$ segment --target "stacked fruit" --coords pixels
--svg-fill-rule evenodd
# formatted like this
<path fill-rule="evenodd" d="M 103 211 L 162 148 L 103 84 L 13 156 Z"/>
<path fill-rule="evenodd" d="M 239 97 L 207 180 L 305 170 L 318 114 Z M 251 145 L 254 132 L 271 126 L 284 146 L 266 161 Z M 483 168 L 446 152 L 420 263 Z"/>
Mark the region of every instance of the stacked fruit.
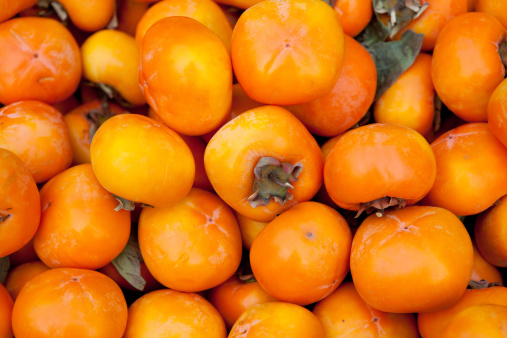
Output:
<path fill-rule="evenodd" d="M 500 0 L 244 0 L 90 0 L 0 0 L 0 155 L 0 338 L 77 337 L 352 337 L 449 337 L 468 336 L 507 337 L 507 289 L 502 285 L 507 265 L 507 184 L 507 2 Z"/>

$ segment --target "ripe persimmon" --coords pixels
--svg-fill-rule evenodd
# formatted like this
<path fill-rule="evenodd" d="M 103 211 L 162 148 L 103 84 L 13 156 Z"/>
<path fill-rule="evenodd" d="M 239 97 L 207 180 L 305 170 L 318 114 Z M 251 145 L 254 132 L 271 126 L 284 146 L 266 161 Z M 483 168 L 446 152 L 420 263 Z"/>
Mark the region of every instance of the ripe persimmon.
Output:
<path fill-rule="evenodd" d="M 486 261 L 498 267 L 507 267 L 507 224 L 506 220 L 507 210 L 507 196 L 504 196 L 493 206 L 477 217 L 474 229 L 475 238 L 478 249 Z"/>
<path fill-rule="evenodd" d="M 507 96 L 507 79 L 504 79 L 498 86 L 494 91 L 489 100 L 487 108 L 487 118 L 488 124 L 491 130 L 496 137 L 502 142 L 505 147 L 507 147 L 507 124 L 503 122 L 507 119 L 507 102 L 505 99 Z"/>
<path fill-rule="evenodd" d="M 78 45 L 70 32 L 60 23 L 53 19 L 34 17 L 24 17 L 9 20 L 0 24 L 0 50 L 2 50 L 2 61 L 0 65 L 0 102 L 6 105 L 23 100 L 39 100 L 51 104 L 61 101 L 72 95 L 79 85 L 82 71 L 81 56 Z"/>
<path fill-rule="evenodd" d="M 261 231 L 265 228 L 268 223 L 266 222 L 261 222 L 250 219 L 244 216 L 237 212 L 235 212 L 236 218 L 237 218 L 241 233 L 243 245 L 244 248 L 249 251 L 254 240 Z"/>
<path fill-rule="evenodd" d="M 34 277 L 39 274 L 50 269 L 47 266 L 39 260 L 35 260 L 37 261 L 28 262 L 14 267 L 9 270 L 7 277 L 4 284 L 5 287 L 14 301 L 15 301 L 19 293 L 26 283 L 30 281 Z"/>
<path fill-rule="evenodd" d="M 507 29 L 507 2 L 500 0 L 474 0 L 474 10 L 477 12 L 484 12 L 492 15 L 499 20 L 505 29 Z"/>
<path fill-rule="evenodd" d="M 0 284 L 0 337 L 5 338 L 13 338 L 12 324 L 11 322 L 13 306 L 13 301 L 11 297 L 8 292 L 2 284 Z"/>
<path fill-rule="evenodd" d="M 79 0 L 57 0 L 64 8 L 73 24 L 82 31 L 91 32 L 97 31 L 106 27 L 113 17 L 115 10 L 115 0 L 88 0 L 84 3 Z"/>
<path fill-rule="evenodd" d="M 299 104 L 312 101 L 330 92 L 336 83 L 342 67 L 344 56 L 344 35 L 337 15 L 329 5 L 319 0 L 291 0 L 287 1 L 267 0 L 254 5 L 242 14 L 234 28 L 231 46 L 231 53 L 234 72 L 238 81 L 247 94 L 256 101 L 268 104 L 287 105 Z"/>
<path fill-rule="evenodd" d="M 314 138 L 297 118 L 288 111 L 280 107 L 272 106 L 262 106 L 243 113 L 223 126 L 208 143 L 204 156 L 205 168 L 209 179 L 218 195 L 235 210 L 250 219 L 263 222 L 271 221 L 279 214 L 297 204 L 311 199 L 318 190 L 322 182 L 323 159 L 318 145 Z"/>
<path fill-rule="evenodd" d="M 500 338 L 507 337 L 507 306 L 495 305 L 478 305 L 465 309 L 456 315 L 442 332 L 441 338 L 472 337 L 477 337 Z"/>
<path fill-rule="evenodd" d="M 337 0 L 333 7 L 339 18 L 342 27 L 345 34 L 354 37 L 360 33 L 367 26 L 371 19 L 373 14 L 373 8 L 371 0 Z"/>
<path fill-rule="evenodd" d="M 462 222 L 454 215 L 445 209 L 433 207 L 413 206 L 398 210 L 388 211 L 381 218 L 372 213 L 360 226 L 353 238 L 350 265 L 352 277 L 358 293 L 371 307 L 385 312 L 404 313 L 437 311 L 450 306 L 460 299 L 467 288 L 473 269 L 473 254 L 472 241 Z"/>

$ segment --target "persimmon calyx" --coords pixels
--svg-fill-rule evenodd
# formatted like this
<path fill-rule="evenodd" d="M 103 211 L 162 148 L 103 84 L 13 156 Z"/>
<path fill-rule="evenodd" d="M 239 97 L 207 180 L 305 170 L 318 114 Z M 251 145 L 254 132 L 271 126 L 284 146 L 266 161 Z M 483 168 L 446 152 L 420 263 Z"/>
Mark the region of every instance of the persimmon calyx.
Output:
<path fill-rule="evenodd" d="M 478 281 L 470 280 L 468 285 L 468 289 L 483 289 L 496 286 L 501 286 L 501 283 L 498 282 L 490 283 L 486 280 L 484 279 Z"/>
<path fill-rule="evenodd" d="M 355 218 L 358 218 L 364 211 L 368 214 L 375 212 L 379 217 L 383 215 L 385 209 L 392 207 L 402 208 L 406 206 L 406 203 L 404 199 L 400 198 L 386 196 L 369 202 L 364 203 L 360 203 L 360 206 Z"/>
<path fill-rule="evenodd" d="M 296 181 L 303 168 L 302 162 L 294 164 L 286 162 L 281 162 L 272 157 L 262 157 L 258 162 L 254 170 L 255 179 L 253 186 L 253 194 L 247 198 L 253 208 L 260 206 L 267 206 L 272 198 L 281 205 L 285 204 L 287 200 L 292 200 L 293 196 L 289 190 L 294 188 L 291 183 Z"/>
<path fill-rule="evenodd" d="M 113 194 L 113 197 L 119 202 L 118 206 L 113 210 L 118 211 L 125 209 L 123 210 L 133 211 L 135 207 L 135 202 L 129 200 Z"/>
<path fill-rule="evenodd" d="M 93 109 L 89 111 L 86 115 L 86 120 L 90 123 L 90 127 L 89 138 L 91 142 L 96 132 L 103 123 L 113 116 L 113 114 L 110 109 L 107 100 L 103 99 L 100 109 Z"/>
<path fill-rule="evenodd" d="M 507 69 L 507 38 L 505 38 L 499 47 L 499 51 L 500 57 L 505 68 L 506 67 Z"/>
<path fill-rule="evenodd" d="M 384 14 L 388 16 L 388 23 L 389 37 L 393 37 L 413 20 L 419 17 L 426 9 L 429 5 L 426 1 L 414 0 L 373 0 L 375 14 Z"/>
<path fill-rule="evenodd" d="M 36 5 L 42 10 L 38 14 L 38 16 L 49 16 L 54 12 L 59 18 L 63 25 L 67 26 L 68 24 L 69 16 L 62 4 L 55 0 L 39 0 Z"/>

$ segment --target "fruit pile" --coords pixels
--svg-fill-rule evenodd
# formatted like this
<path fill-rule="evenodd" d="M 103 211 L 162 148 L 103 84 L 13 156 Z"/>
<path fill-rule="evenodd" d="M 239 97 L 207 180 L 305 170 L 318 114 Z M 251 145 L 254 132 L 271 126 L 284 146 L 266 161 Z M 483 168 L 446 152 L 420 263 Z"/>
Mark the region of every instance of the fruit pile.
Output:
<path fill-rule="evenodd" d="M 232 337 L 241 338 L 400 337 L 507 337 L 507 289 L 503 285 L 507 270 L 507 0 L 34 0 L 0 0 L 0 338 Z"/>

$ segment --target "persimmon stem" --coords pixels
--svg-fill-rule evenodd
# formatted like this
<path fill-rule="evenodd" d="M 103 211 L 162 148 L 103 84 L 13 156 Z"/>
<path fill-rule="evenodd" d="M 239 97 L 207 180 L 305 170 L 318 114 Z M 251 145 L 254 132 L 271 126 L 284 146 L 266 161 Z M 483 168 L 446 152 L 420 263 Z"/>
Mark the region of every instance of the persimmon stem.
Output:
<path fill-rule="evenodd" d="M 271 197 L 276 202 L 282 205 L 288 200 L 292 200 L 293 196 L 289 190 L 294 188 L 291 183 L 296 181 L 304 166 L 300 163 L 293 164 L 285 162 L 281 162 L 272 157 L 262 157 L 258 162 L 254 170 L 255 178 L 253 186 L 253 194 L 249 196 L 248 200 L 252 207 L 265 206 L 270 203 Z"/>
<path fill-rule="evenodd" d="M 501 286 L 501 283 L 498 282 L 490 283 L 486 280 L 484 279 L 478 281 L 470 280 L 468 286 L 469 289 L 482 289 L 497 286 Z"/>
<path fill-rule="evenodd" d="M 364 212 L 370 214 L 374 212 L 378 217 L 382 217 L 385 209 L 392 207 L 402 208 L 406 206 L 406 203 L 404 199 L 400 198 L 386 196 L 369 202 L 364 203 L 360 203 L 360 207 L 355 217 L 357 218 Z"/>
<path fill-rule="evenodd" d="M 506 37 L 502 43 L 501 43 L 499 47 L 499 51 L 500 57 L 505 68 L 506 67 L 507 69 L 507 39 Z"/>

